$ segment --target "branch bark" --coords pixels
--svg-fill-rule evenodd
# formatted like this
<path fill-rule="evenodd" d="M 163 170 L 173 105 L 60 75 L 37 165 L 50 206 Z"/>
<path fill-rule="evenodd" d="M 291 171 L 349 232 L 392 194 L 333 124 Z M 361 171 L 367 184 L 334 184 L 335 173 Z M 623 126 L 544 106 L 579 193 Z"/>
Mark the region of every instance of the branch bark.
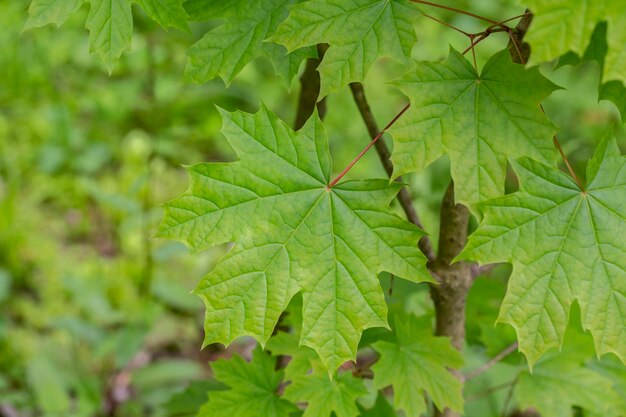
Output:
<path fill-rule="evenodd" d="M 445 336 L 450 338 L 452 345 L 461 352 L 465 339 L 466 302 L 468 293 L 473 281 L 472 264 L 464 261 L 451 264 L 452 260 L 458 255 L 467 243 L 467 235 L 470 213 L 467 207 L 456 203 L 454 197 L 454 185 L 452 181 L 447 189 L 443 199 L 440 214 L 440 227 L 438 253 L 436 260 L 429 265 L 431 272 L 437 279 L 439 283 L 430 285 L 430 294 L 435 306 L 436 324 L 435 334 L 439 336 Z M 435 416 L 442 417 L 456 417 L 461 415 L 449 409 L 435 411 Z M 463 382 L 463 375 L 457 370 L 450 371 Z"/>
<path fill-rule="evenodd" d="M 326 44 L 320 44 L 317 46 L 318 54 L 318 58 L 311 58 L 307 59 L 306 66 L 304 71 L 300 78 L 301 88 L 299 96 L 297 111 L 294 126 L 295 130 L 299 130 L 309 118 L 317 105 L 318 112 L 320 119 L 324 118 L 326 111 L 326 99 L 324 98 L 318 102 L 320 89 L 320 76 L 317 69 L 328 47 Z"/>
<path fill-rule="evenodd" d="M 380 131 L 367 100 L 363 86 L 361 83 L 356 82 L 349 85 L 355 102 L 366 126 L 370 137 L 374 138 L 378 135 Z M 424 228 L 417 213 L 413 204 L 411 195 L 407 188 L 403 187 L 398 194 L 397 198 L 408 220 L 422 229 Z M 374 145 L 380 160 L 389 178 L 392 178 L 393 172 L 393 165 L 390 159 L 391 154 L 382 137 Z M 429 261 L 435 261 L 435 254 L 428 236 L 424 236 L 417 244 Z M 401 176 L 395 180 L 401 181 Z"/>
<path fill-rule="evenodd" d="M 509 346 L 495 356 L 487 362 L 480 367 L 466 374 L 464 378 L 465 381 L 476 377 L 485 372 L 494 366 L 507 356 L 514 352 L 518 349 L 518 342 L 515 342 Z"/>

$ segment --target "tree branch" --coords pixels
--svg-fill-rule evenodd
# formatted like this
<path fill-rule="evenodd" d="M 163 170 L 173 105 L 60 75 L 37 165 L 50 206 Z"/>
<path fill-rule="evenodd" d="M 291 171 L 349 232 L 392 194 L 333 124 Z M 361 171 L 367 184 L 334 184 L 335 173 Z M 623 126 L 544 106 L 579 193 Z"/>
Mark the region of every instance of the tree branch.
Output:
<path fill-rule="evenodd" d="M 306 122 L 312 114 L 317 104 L 318 114 L 322 120 L 326 112 L 326 99 L 324 98 L 318 103 L 320 88 L 320 76 L 317 69 L 328 47 L 326 44 L 320 44 L 317 46 L 318 58 L 311 58 L 307 59 L 306 66 L 304 71 L 300 78 L 301 88 L 299 96 L 296 117 L 294 125 L 295 130 L 299 130 Z"/>
<path fill-rule="evenodd" d="M 474 378 L 487 371 L 506 357 L 517 350 L 518 346 L 518 342 L 515 342 L 509 346 L 502 351 L 480 367 L 466 374 L 465 375 L 464 379 L 467 380 Z"/>
<path fill-rule="evenodd" d="M 362 83 L 350 83 L 350 87 L 355 102 L 371 137 L 374 138 L 378 135 L 379 129 L 366 97 Z M 414 206 L 409 190 L 404 186 L 398 194 L 397 198 L 408 220 L 419 227 L 423 230 L 424 228 Z M 393 172 L 393 165 L 390 159 L 390 150 L 382 139 L 375 142 L 375 147 L 380 160 L 389 178 L 392 178 Z M 424 236 L 417 244 L 429 261 L 435 261 L 435 254 L 428 236 Z M 400 176 L 396 181 L 401 181 Z"/>
<path fill-rule="evenodd" d="M 430 285 L 430 294 L 435 306 L 436 325 L 435 334 L 439 336 L 446 336 L 450 338 L 452 345 L 461 352 L 465 340 L 466 302 L 468 293 L 473 281 L 472 270 L 472 263 L 463 261 L 450 264 L 461 251 L 467 243 L 467 235 L 470 213 L 466 206 L 455 203 L 454 192 L 454 184 L 451 182 L 444 196 L 440 212 L 440 224 L 439 243 L 437 259 L 429 265 L 430 271 L 437 279 L 439 283 Z M 460 415 L 448 409 L 442 410 L 436 410 L 435 417 L 456 417 Z M 463 375 L 457 370 L 450 370 L 459 380 L 463 381 Z"/>

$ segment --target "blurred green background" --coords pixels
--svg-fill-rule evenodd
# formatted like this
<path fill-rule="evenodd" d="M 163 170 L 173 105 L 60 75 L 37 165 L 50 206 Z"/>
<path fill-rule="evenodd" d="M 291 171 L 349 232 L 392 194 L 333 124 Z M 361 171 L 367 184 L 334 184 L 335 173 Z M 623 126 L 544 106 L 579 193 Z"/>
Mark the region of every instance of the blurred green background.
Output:
<path fill-rule="evenodd" d="M 215 106 L 255 111 L 262 100 L 289 123 L 294 120 L 298 89 L 297 78 L 288 89 L 263 59 L 253 62 L 228 89 L 218 80 L 200 87 L 182 82 L 187 48 L 216 22 L 194 24 L 190 33 L 162 29 L 135 8 L 133 51 L 125 55 L 110 77 L 97 56 L 89 55 L 84 25 L 86 6 L 59 30 L 49 27 L 20 33 L 26 19 L 28 0 L 0 1 L 0 269 L 0 415 L 4 417 L 53 416 L 179 416 L 188 413 L 180 404 L 194 407 L 193 396 L 187 390 L 188 402 L 171 400 L 192 381 L 205 381 L 210 375 L 209 361 L 226 354 L 218 345 L 201 351 L 203 305 L 190 291 L 228 248 L 220 247 L 193 256 L 180 244 L 153 238 L 161 216 L 159 205 L 185 190 L 188 181 L 182 165 L 204 161 L 231 160 L 235 156 L 219 133 L 220 122 Z M 597 101 L 598 68 L 593 62 L 576 67 L 544 68 L 546 74 L 563 87 L 546 102 L 546 112 L 561 128 L 560 139 L 581 174 L 598 138 L 613 122 L 622 125 L 613 104 Z M 470 297 L 469 343 L 476 345 L 477 360 L 512 341 L 511 330 L 492 327 L 508 274 L 505 267 L 490 285 L 477 285 Z M 341 170 L 369 140 L 348 90 L 328 98 L 329 113 L 325 121 L 337 172 Z M 440 161 L 423 173 L 406 178 L 428 231 L 436 235 L 439 200 L 449 180 L 447 160 Z M 406 99 L 386 83 L 406 69 L 385 60 L 374 67 L 365 84 L 374 113 L 382 127 L 404 104 Z M 416 59 L 436 59 L 446 56 L 449 42 L 463 49 L 467 40 L 427 19 L 420 20 L 417 33 L 424 41 L 415 47 Z M 519 14 L 520 6 L 504 1 L 487 1 L 467 8 L 500 18 Z M 384 173 L 373 151 L 350 172 L 351 177 L 384 177 Z M 506 38 L 493 36 L 478 48 L 479 63 L 506 44 Z M 482 30 L 470 17 L 432 13 L 468 30 Z M 418 310 L 430 301 L 418 293 L 395 295 Z M 233 350 L 248 350 L 250 342 L 242 341 Z M 204 395 L 201 383 L 191 386 Z"/>

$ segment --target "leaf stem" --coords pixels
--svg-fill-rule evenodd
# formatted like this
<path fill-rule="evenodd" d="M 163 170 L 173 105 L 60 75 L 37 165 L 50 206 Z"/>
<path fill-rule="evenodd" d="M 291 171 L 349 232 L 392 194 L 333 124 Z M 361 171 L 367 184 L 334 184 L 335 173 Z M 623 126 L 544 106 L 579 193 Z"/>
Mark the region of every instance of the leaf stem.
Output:
<path fill-rule="evenodd" d="M 498 363 L 503 359 L 509 355 L 517 350 L 518 346 L 518 342 L 516 341 L 495 356 L 484 364 L 478 368 L 466 374 L 464 378 L 466 381 L 476 377 L 487 371 Z"/>
<path fill-rule="evenodd" d="M 337 177 L 328 184 L 327 188 L 330 189 L 340 181 L 349 171 L 363 156 L 380 138 L 408 109 L 410 107 L 410 103 L 407 103 L 403 109 L 386 125 L 384 129 L 377 134 L 372 140 L 348 165 Z"/>
<path fill-rule="evenodd" d="M 350 84 L 350 86 L 354 100 L 372 139 L 376 137 L 379 129 L 366 97 L 362 83 L 355 82 Z M 397 198 L 408 220 L 423 230 L 423 226 L 413 204 L 413 200 L 408 189 L 404 186 L 398 193 Z M 393 165 L 390 158 L 391 153 L 383 140 L 380 140 L 375 143 L 375 148 L 382 164 L 390 179 L 393 175 Z M 417 244 L 429 261 L 433 261 L 436 257 L 432 245 L 428 236 L 424 236 Z M 401 182 L 401 176 L 395 180 Z"/>
<path fill-rule="evenodd" d="M 427 5 L 439 8 L 458 13 L 473 17 L 477 19 L 485 21 L 494 24 L 499 24 L 499 22 L 489 18 L 482 16 L 463 10 L 427 1 L 423 0 L 409 0 L 415 3 Z"/>
<path fill-rule="evenodd" d="M 426 13 L 422 13 L 423 16 L 439 23 L 445 26 L 463 34 L 468 37 L 472 37 L 472 34 L 468 33 L 457 27 L 449 23 L 430 15 Z"/>
<path fill-rule="evenodd" d="M 587 193 L 586 192 L 585 187 L 574 171 L 556 135 L 553 135 L 553 143 L 555 147 L 558 151 L 567 168 L 570 174 L 583 194 Z M 513 46 L 519 58 L 519 62 L 524 66 L 527 62 L 527 58 L 522 51 L 522 49 L 518 43 L 517 37 L 511 32 L 509 32 L 510 42 Z M 539 105 L 543 113 L 545 114 L 545 110 L 542 104 Z M 527 13 L 531 18 L 532 20 L 532 14 Z"/>

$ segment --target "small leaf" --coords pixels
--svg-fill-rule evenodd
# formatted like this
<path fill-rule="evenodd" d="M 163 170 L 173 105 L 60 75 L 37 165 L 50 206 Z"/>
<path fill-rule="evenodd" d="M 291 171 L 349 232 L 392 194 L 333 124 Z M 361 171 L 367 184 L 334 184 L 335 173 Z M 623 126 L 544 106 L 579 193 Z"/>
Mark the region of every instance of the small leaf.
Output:
<path fill-rule="evenodd" d="M 463 364 L 463 360 L 459 352 L 452 347 L 448 338 L 430 336 L 431 326 L 428 320 L 419 320 L 411 314 L 400 314 L 395 316 L 394 327 L 395 340 L 391 342 L 383 341 L 375 342 L 372 346 L 380 355 L 380 359 L 372 368 L 374 375 L 374 384 L 377 389 L 393 386 L 395 408 L 404 411 L 407 417 L 418 417 L 427 411 L 424 393 L 430 397 L 441 411 L 447 407 L 454 411 L 462 411 L 463 405 L 462 387 L 460 381 L 451 374 L 447 368 L 460 368 Z"/>
<path fill-rule="evenodd" d="M 620 408 L 622 404 L 609 379 L 586 367 L 566 353 L 560 352 L 543 359 L 537 364 L 532 373 L 525 371 L 521 373 L 515 392 L 515 397 L 519 406 L 524 408 L 532 407 L 538 411 L 542 417 L 559 417 L 572 415 L 572 407 L 577 406 L 598 415 L 609 417 L 617 417 L 622 415 Z"/>
<path fill-rule="evenodd" d="M 615 141 L 607 136 L 601 143 L 587 169 L 588 185 L 583 193 L 572 179 L 556 169 L 525 158 L 514 164 L 514 169 L 521 181 L 520 190 L 513 194 L 484 203 L 484 220 L 472 235 L 460 259 L 473 259 L 483 264 L 495 262 L 512 262 L 513 270 L 500 313 L 499 321 L 510 324 L 516 329 L 521 351 L 525 353 L 531 365 L 550 347 L 560 347 L 568 320 L 571 303 L 576 299 L 580 305 L 582 325 L 593 335 L 598 356 L 611 351 L 626 362 L 626 225 L 626 160 L 620 153 Z"/>
<path fill-rule="evenodd" d="M 267 417 L 287 417 L 297 409 L 294 405 L 278 396 L 277 391 L 282 380 L 282 372 L 275 370 L 275 360 L 257 348 L 253 353 L 252 362 L 248 363 L 238 356 L 234 356 L 231 360 L 219 360 L 211 364 L 215 378 L 228 386 L 229 390 L 211 392 L 208 402 L 201 407 L 198 413 L 197 417 L 256 417 L 260 416 Z"/>
<path fill-rule="evenodd" d="M 302 417 L 330 417 L 332 412 L 337 417 L 355 417 L 360 414 L 356 404 L 357 398 L 369 394 L 361 379 L 356 378 L 350 373 L 341 373 L 331 380 L 326 372 L 318 371 L 311 374 L 295 380 L 285 391 L 285 398 L 289 399 L 294 402 L 307 402 L 307 407 Z"/>

